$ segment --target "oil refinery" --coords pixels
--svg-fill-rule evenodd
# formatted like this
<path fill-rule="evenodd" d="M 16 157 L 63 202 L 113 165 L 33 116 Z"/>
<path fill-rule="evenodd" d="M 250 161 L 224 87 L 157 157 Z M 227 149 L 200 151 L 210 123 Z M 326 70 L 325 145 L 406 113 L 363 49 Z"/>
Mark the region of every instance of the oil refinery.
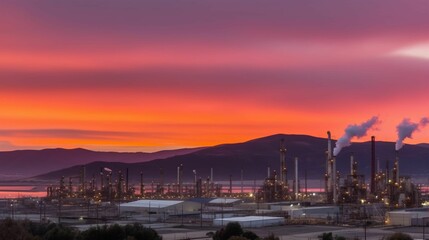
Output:
<path fill-rule="evenodd" d="M 199 177 L 196 170 L 188 169 L 182 164 L 175 167 L 175 182 L 165 182 L 164 170 L 160 168 L 158 181 L 145 181 L 144 168 L 140 171 L 139 182 L 131 182 L 128 169 L 118 171 L 114 179 L 113 169 L 101 168 L 98 175 L 86 176 L 85 166 L 81 166 L 80 172 L 73 176 L 62 176 L 58 185 L 47 186 L 47 196 L 41 201 L 46 205 L 50 205 L 58 221 L 78 216 L 89 221 L 101 221 L 101 219 L 112 219 L 135 218 L 150 222 L 157 221 L 189 221 L 194 222 L 199 219 L 206 224 L 219 224 L 220 219 L 227 217 L 261 216 L 282 217 L 286 223 L 327 224 L 354 223 L 365 220 L 371 221 L 375 224 L 385 224 L 391 222 L 390 211 L 404 209 L 418 209 L 423 205 L 421 188 L 413 183 L 411 177 L 400 175 L 400 150 L 394 150 L 396 158 L 386 162 L 386 166 L 382 168 L 376 158 L 376 141 L 374 136 L 371 137 L 370 177 L 366 177 L 360 170 L 360 165 L 354 154 L 350 155 L 349 171 L 343 173 L 337 169 L 336 156 L 333 151 L 333 143 L 329 130 L 327 134 L 326 152 L 320 152 L 321 158 L 325 153 L 326 161 L 324 172 L 324 191 L 319 192 L 309 191 L 307 184 L 307 173 L 299 177 L 299 156 L 293 156 L 293 166 L 286 166 L 287 148 L 283 139 L 279 139 L 279 164 L 278 169 L 267 168 L 266 177 L 263 181 L 254 182 L 252 187 L 243 189 L 243 169 L 239 183 L 233 181 L 231 176 L 221 184 L 214 181 L 214 169 L 210 168 L 210 176 L 204 179 Z M 76 213 L 73 206 L 86 206 L 87 210 L 84 214 L 80 211 Z M 193 181 L 185 181 L 184 175 L 191 171 Z M 170 207 L 162 210 L 163 204 Z"/>
<path fill-rule="evenodd" d="M 331 139 L 331 132 L 327 131 L 327 139 L 318 139 L 317 152 L 323 167 L 318 168 L 320 174 L 316 175 L 312 172 L 308 174 L 304 155 L 293 155 L 295 146 L 283 136 L 270 137 L 270 150 L 275 159 L 275 167 L 271 166 L 260 170 L 263 179 L 250 180 L 244 176 L 246 168 L 225 177 L 215 176 L 216 171 L 223 171 L 207 164 L 207 169 L 194 168 L 187 163 L 172 164 L 169 170 L 165 166 L 154 173 L 146 169 L 116 168 L 109 166 L 93 168 L 83 165 L 72 168 L 74 174 L 63 175 L 46 187 L 46 195 L 42 197 L 8 199 L 0 200 L 0 217 L 19 219 L 27 218 L 34 221 L 59 223 L 82 229 L 101 224 L 130 223 L 137 222 L 150 226 L 158 227 L 168 235 L 172 228 L 206 229 L 215 230 L 231 222 L 238 222 L 246 228 L 263 229 L 267 227 L 279 229 L 298 225 L 309 229 L 307 234 L 331 227 L 346 229 L 352 227 L 356 230 L 368 225 L 375 231 L 384 227 L 404 226 L 423 227 L 429 223 L 429 210 L 426 206 L 428 196 L 425 185 L 415 184 L 413 178 L 400 172 L 402 149 L 392 148 L 391 159 L 386 159 L 385 152 L 374 136 L 357 148 L 340 151 L 339 146 L 345 148 L 351 144 L 343 139 L 341 144 Z M 175 239 L 177 235 L 173 235 L 168 239 Z M 381 165 L 379 158 L 385 160 Z M 178 239 L 187 239 L 185 235 Z M 369 156 L 365 160 L 361 156 Z M 391 143 L 383 145 L 390 147 Z M 315 182 L 320 186 L 315 188 Z"/>

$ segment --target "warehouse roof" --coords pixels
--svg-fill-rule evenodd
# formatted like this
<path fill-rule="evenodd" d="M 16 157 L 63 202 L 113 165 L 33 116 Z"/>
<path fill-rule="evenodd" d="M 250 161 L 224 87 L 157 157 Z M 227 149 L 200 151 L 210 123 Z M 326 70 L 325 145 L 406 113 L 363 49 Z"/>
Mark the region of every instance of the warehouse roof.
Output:
<path fill-rule="evenodd" d="M 246 216 L 244 217 L 239 217 L 223 218 L 224 221 L 235 222 L 240 222 L 257 221 L 269 220 L 280 219 L 284 219 L 283 217 L 279 217 L 263 216 Z M 218 219 L 221 220 L 221 218 Z M 216 220 L 218 220 L 217 218 Z"/>
<path fill-rule="evenodd" d="M 139 200 L 137 201 L 130 202 L 122 204 L 121 205 L 121 206 L 126 207 L 132 207 L 151 208 L 163 208 L 173 206 L 184 202 L 184 201 L 164 200 Z"/>
<path fill-rule="evenodd" d="M 208 203 L 213 204 L 229 204 L 237 202 L 242 200 L 240 199 L 224 198 L 217 198 L 212 200 Z"/>

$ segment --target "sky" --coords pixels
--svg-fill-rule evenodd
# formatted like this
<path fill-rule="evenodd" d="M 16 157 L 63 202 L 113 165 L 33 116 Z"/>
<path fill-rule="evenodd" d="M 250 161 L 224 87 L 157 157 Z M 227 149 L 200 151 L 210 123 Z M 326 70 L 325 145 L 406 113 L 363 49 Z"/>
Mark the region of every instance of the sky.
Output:
<path fill-rule="evenodd" d="M 334 138 L 340 138 L 348 124 L 358 124 L 377 115 L 382 123 L 368 133 L 384 141 L 396 141 L 396 127 L 405 117 L 417 122 L 429 114 L 429 1 L 421 0 L 350 1 L 338 0 L 319 1 L 255 0 L 182 0 L 175 1 L 105 0 L 86 0 L 64 1 L 51 0 L 25 1 L 6 0 L 0 2 L 0 150 L 53 148 L 57 147 L 72 148 L 81 147 L 96 150 L 129 151 L 152 151 L 240 142 L 277 133 L 306 134 L 326 138 L 326 131 L 330 129 Z M 422 129 L 405 143 L 429 142 L 429 129 Z M 369 135 L 356 141 L 369 141 Z"/>

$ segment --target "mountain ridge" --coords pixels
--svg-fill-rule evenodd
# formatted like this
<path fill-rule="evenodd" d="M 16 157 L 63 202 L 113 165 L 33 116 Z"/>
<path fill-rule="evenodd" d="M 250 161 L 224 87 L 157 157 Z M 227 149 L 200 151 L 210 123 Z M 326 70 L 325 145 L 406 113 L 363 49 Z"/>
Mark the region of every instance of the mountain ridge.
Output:
<path fill-rule="evenodd" d="M 294 164 L 293 160 L 296 155 L 299 159 L 299 173 L 302 177 L 306 171 L 311 178 L 322 179 L 325 169 L 325 153 L 327 145 L 327 139 L 307 135 L 289 134 L 276 134 L 238 143 L 228 143 L 206 148 L 190 153 L 162 159 L 139 163 L 131 163 L 95 162 L 86 165 L 88 176 L 97 175 L 101 167 L 109 167 L 115 171 L 129 169 L 131 181 L 139 181 L 141 170 L 146 180 L 157 182 L 161 179 L 161 170 L 166 181 L 175 182 L 177 168 L 180 164 L 184 164 L 184 180 L 192 181 L 194 177 L 192 171 L 196 170 L 198 177 L 204 179 L 210 175 L 210 168 L 214 167 L 215 181 L 219 179 L 227 180 L 231 174 L 234 180 L 240 180 L 240 170 L 244 170 L 244 180 L 263 179 L 267 174 L 267 167 L 278 171 L 279 165 L 279 148 L 280 140 L 284 139 L 285 147 L 287 148 L 286 157 L 289 179 L 292 179 Z M 407 144 L 399 151 L 401 175 L 424 175 L 429 173 L 429 148 Z M 358 163 L 358 171 L 368 176 L 370 171 L 371 141 L 353 143 L 353 145 L 344 148 L 337 157 L 337 168 L 345 175 L 350 172 L 349 161 L 350 156 L 353 152 Z M 395 157 L 394 142 L 378 141 L 376 145 L 376 155 L 379 159 L 380 165 L 383 169 L 387 161 L 391 168 Z M 31 179 L 40 180 L 54 180 L 60 177 L 79 172 L 79 165 L 69 168 L 37 176 Z"/>
<path fill-rule="evenodd" d="M 186 154 L 203 149 L 204 147 L 198 148 L 187 148 L 171 150 L 164 150 L 152 153 L 140 152 L 113 152 L 95 151 L 82 148 L 65 149 L 63 148 L 50 148 L 38 150 L 22 150 L 4 151 L 0 152 L 0 175 L 2 179 L 12 179 L 23 178 L 41 174 L 81 164 L 87 164 L 96 161 L 115 161 L 131 163 L 134 162 L 143 162 L 170 157 L 178 155 Z M 32 166 L 31 168 L 22 166 Z"/>

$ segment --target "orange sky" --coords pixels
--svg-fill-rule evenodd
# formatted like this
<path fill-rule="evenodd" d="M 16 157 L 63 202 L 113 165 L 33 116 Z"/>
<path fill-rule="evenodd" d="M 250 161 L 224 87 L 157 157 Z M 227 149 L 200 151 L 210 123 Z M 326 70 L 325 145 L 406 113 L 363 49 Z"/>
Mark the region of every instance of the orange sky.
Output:
<path fill-rule="evenodd" d="M 228 1 L 187 1 L 180 4 L 161 1 L 151 3 L 114 1 L 70 3 L 54 1 L 29 2 L 5 1 L 0 8 L 0 150 L 82 147 L 97 150 L 134 151 L 151 151 L 184 147 L 203 146 L 242 141 L 277 133 L 306 134 L 323 137 L 329 129 L 335 138 L 339 138 L 349 124 L 360 123 L 376 115 L 383 122 L 368 134 L 376 135 L 378 140 L 396 141 L 396 125 L 406 117 L 416 121 L 429 115 L 427 93 L 429 89 L 429 37 L 427 16 L 428 2 L 411 3 L 393 0 L 387 6 L 383 3 L 352 3 L 338 0 L 309 4 L 271 0 L 266 3 L 247 1 L 232 3 Z M 429 142 L 428 128 L 414 134 L 406 143 Z M 370 137 L 366 137 L 356 141 L 367 141 Z"/>

